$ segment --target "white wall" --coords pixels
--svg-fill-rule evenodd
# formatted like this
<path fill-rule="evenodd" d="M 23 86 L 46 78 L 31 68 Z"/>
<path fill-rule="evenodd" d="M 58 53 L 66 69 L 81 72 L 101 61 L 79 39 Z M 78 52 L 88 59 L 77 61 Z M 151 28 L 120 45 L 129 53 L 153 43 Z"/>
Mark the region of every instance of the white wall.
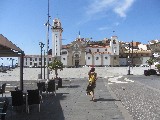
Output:
<path fill-rule="evenodd" d="M 61 62 L 64 64 L 62 65 L 67 65 L 67 55 L 63 55 L 62 57 L 61 55 Z"/>
<path fill-rule="evenodd" d="M 67 61 L 68 52 L 68 51 L 64 49 L 62 50 L 61 50 L 61 62 L 64 64 L 62 65 L 67 65 Z M 62 54 L 64 52 L 66 52 L 67 54 Z"/>
<path fill-rule="evenodd" d="M 88 53 L 86 55 L 86 65 L 93 65 L 92 60 L 92 55 Z M 90 57 L 90 59 L 87 58 Z"/>
<path fill-rule="evenodd" d="M 94 57 L 94 65 L 101 65 L 101 54 L 95 54 Z"/>
<path fill-rule="evenodd" d="M 139 44 L 138 47 L 138 48 L 143 50 L 147 50 L 147 46 L 143 44 Z"/>
<path fill-rule="evenodd" d="M 110 65 L 110 59 L 111 59 L 109 54 L 103 54 L 103 65 Z M 107 56 L 107 60 L 106 58 Z"/>

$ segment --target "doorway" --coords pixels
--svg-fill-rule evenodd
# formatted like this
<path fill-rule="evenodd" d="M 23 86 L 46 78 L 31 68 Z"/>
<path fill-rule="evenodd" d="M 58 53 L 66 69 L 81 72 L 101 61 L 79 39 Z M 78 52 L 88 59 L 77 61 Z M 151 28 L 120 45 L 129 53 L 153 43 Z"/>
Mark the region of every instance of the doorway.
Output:
<path fill-rule="evenodd" d="M 79 67 L 79 60 L 75 60 L 75 66 L 76 68 Z"/>

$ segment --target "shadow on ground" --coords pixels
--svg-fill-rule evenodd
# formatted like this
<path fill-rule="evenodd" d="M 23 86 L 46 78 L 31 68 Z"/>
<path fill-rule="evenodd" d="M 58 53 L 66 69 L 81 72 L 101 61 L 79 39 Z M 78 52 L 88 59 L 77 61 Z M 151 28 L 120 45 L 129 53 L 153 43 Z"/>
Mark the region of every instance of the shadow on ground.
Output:
<path fill-rule="evenodd" d="M 60 100 L 64 100 L 66 98 L 65 94 L 70 94 L 68 93 L 58 93 L 57 92 L 56 97 L 53 93 L 49 94 L 44 93 L 43 96 L 43 103 L 41 103 L 41 110 L 42 111 L 38 112 L 38 105 L 32 105 L 30 108 L 30 113 L 27 113 L 26 111 L 26 107 L 25 105 L 20 107 L 13 107 L 12 109 L 11 97 L 7 97 L 9 100 L 9 106 L 7 111 L 6 120 L 65 120 L 64 117 L 64 116 L 61 105 L 60 104 Z M 0 101 L 4 101 L 3 100 L 1 100 L 5 98 L 0 98 Z"/>
<path fill-rule="evenodd" d="M 68 86 L 64 86 L 61 88 L 77 88 L 81 86 L 79 85 L 72 85 Z"/>
<path fill-rule="evenodd" d="M 122 100 L 110 99 L 98 98 L 100 99 L 95 99 L 95 101 L 120 101 Z"/>

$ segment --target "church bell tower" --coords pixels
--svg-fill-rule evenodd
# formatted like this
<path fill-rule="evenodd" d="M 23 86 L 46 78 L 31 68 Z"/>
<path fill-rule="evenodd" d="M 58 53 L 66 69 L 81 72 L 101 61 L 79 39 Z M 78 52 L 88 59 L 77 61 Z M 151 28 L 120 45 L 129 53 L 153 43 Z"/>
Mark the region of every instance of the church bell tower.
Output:
<path fill-rule="evenodd" d="M 53 24 L 51 30 L 52 28 L 52 55 L 53 61 L 56 57 L 56 59 L 61 60 L 61 54 L 60 54 L 62 47 L 62 36 L 63 28 L 61 27 L 61 23 L 59 19 L 57 18 L 56 17 L 53 21 Z"/>

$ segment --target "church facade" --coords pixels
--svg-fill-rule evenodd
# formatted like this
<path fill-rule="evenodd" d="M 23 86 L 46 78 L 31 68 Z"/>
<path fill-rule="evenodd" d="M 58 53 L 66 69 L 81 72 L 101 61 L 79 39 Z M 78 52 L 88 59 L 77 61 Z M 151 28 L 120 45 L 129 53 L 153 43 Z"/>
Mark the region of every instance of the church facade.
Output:
<path fill-rule="evenodd" d="M 55 19 L 53 22 L 52 33 L 52 53 L 53 61 L 55 58 L 61 60 L 64 65 L 67 66 L 77 66 L 75 67 L 82 66 L 92 66 L 90 65 L 97 66 L 118 66 L 119 64 L 119 44 L 117 36 L 112 36 L 111 39 L 108 39 L 96 42 L 92 41 L 89 41 L 85 38 L 81 38 L 80 36 L 70 44 L 66 45 L 62 45 L 62 35 L 63 29 L 61 25 L 61 23 L 59 19 Z"/>

